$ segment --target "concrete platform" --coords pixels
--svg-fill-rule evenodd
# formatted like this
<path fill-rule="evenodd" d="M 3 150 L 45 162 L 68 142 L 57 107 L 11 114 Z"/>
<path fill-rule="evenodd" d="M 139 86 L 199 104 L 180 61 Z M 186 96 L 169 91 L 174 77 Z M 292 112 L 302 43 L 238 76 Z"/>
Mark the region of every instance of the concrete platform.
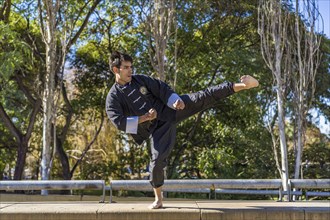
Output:
<path fill-rule="evenodd" d="M 147 202 L 143 197 L 140 202 L 138 198 L 134 200 L 120 199 L 116 199 L 117 203 L 98 203 L 98 201 L 25 201 L 18 202 L 16 201 L 0 201 L 0 220 L 53 220 L 57 219 L 70 220 L 149 220 L 161 220 L 165 219 L 176 220 L 211 220 L 215 219 L 220 220 L 316 220 L 330 220 L 330 201 L 314 201 L 292 202 L 260 201 L 241 201 L 207 200 L 198 201 L 188 200 L 174 200 L 164 201 L 164 209 L 154 210 L 150 210 L 146 207 L 151 203 L 150 197 Z"/>

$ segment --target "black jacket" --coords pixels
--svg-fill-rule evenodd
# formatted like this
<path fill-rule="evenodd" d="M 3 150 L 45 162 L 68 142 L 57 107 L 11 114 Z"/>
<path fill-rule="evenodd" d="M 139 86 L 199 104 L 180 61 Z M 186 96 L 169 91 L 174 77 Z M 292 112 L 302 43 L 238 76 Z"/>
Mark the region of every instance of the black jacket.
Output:
<path fill-rule="evenodd" d="M 175 92 L 165 83 L 161 81 L 145 75 L 133 75 L 130 85 L 142 92 L 141 93 L 142 95 L 152 108 L 156 109 L 157 113 L 157 120 L 153 120 L 152 122 L 145 122 L 138 125 L 138 129 L 137 134 L 131 134 L 136 143 L 141 144 L 149 137 L 153 130 L 157 125 L 157 121 L 175 121 L 175 110 L 167 106 L 168 99 Z M 125 131 L 126 129 L 126 125 L 127 117 L 132 116 L 140 116 L 146 113 L 144 110 L 134 109 L 134 108 L 131 102 L 128 98 L 122 91 L 117 83 L 114 83 L 109 92 L 107 96 L 106 103 L 106 111 L 109 118 L 116 127 L 120 130 Z"/>

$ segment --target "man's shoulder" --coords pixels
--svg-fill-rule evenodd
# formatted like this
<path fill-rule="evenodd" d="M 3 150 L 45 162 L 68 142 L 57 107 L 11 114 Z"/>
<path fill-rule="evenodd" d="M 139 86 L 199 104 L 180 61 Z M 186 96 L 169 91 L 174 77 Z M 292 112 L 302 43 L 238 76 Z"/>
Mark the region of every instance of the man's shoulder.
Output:
<path fill-rule="evenodd" d="M 111 87 L 109 91 L 109 95 L 111 93 L 113 93 L 117 91 L 116 87 L 116 83 L 114 83 Z"/>
<path fill-rule="evenodd" d="M 115 82 L 110 89 L 107 96 L 109 98 L 107 99 L 112 98 L 113 98 L 118 96 L 119 92 L 117 88 Z"/>
<path fill-rule="evenodd" d="M 132 79 L 139 80 L 143 80 L 144 81 L 154 79 L 152 77 L 147 75 L 141 74 L 137 74 L 132 76 L 134 78 Z"/>

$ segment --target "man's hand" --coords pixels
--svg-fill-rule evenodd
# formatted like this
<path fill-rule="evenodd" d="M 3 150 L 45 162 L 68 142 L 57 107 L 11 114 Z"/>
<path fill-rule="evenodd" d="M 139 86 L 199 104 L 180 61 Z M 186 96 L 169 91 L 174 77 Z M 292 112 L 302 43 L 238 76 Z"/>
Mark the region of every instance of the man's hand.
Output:
<path fill-rule="evenodd" d="M 155 109 L 151 108 L 148 113 L 145 114 L 148 120 L 151 120 L 149 121 L 156 119 L 157 117 L 157 111 Z"/>
<path fill-rule="evenodd" d="M 142 123 L 144 122 L 153 120 L 157 118 L 157 111 L 155 109 L 151 108 L 147 113 L 141 116 L 139 116 L 139 118 L 138 123 Z"/>
<path fill-rule="evenodd" d="M 179 99 L 173 104 L 173 107 L 177 110 L 183 110 L 185 107 L 185 105 L 183 101 Z"/>
<path fill-rule="evenodd" d="M 251 76 L 247 75 L 245 75 L 240 78 L 241 82 L 241 83 L 245 84 L 245 88 L 246 87 L 245 89 L 250 89 L 251 88 L 258 87 L 259 83 L 258 80 L 257 80 Z"/>

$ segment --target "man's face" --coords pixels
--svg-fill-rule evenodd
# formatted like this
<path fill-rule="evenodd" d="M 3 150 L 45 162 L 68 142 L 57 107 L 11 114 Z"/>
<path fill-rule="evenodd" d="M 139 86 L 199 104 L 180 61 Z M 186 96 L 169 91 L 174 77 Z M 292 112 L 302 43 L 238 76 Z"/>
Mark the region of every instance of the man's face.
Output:
<path fill-rule="evenodd" d="M 121 64 L 120 68 L 114 67 L 115 77 L 116 82 L 121 85 L 124 85 L 128 83 L 132 80 L 133 68 L 132 63 L 129 61 L 122 61 Z"/>

